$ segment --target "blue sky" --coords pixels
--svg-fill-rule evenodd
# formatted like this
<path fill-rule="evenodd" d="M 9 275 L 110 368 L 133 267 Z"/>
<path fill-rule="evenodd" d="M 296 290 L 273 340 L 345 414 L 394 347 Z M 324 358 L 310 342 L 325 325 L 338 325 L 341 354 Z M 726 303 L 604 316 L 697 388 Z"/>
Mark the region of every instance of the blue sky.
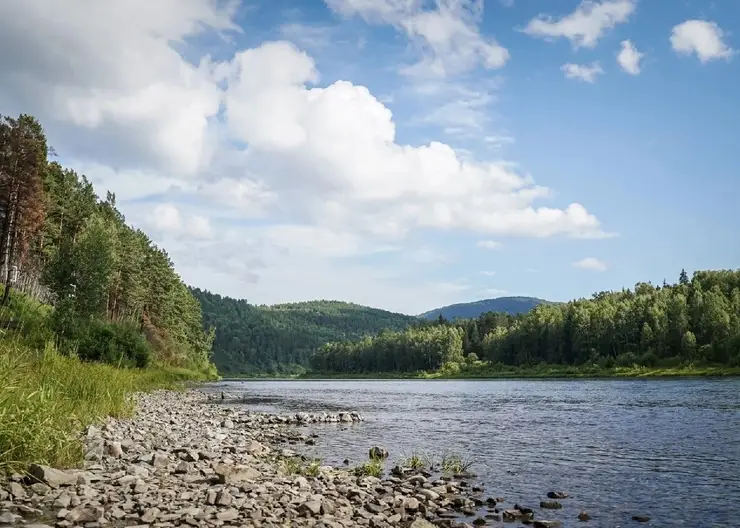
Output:
<path fill-rule="evenodd" d="M 18 25 L 0 30 L 28 58 L 4 65 L 10 73 L 0 84 L 0 113 L 27 112 L 40 116 L 63 162 L 90 176 L 100 194 L 113 189 L 127 218 L 168 249 L 183 279 L 194 285 L 261 304 L 332 297 L 414 314 L 448 303 L 505 295 L 530 295 L 561 301 L 647 281 L 676 280 L 680 269 L 737 268 L 740 261 L 740 155 L 736 146 L 740 133 L 739 4 L 731 0 L 659 2 L 620 0 L 580 1 L 494 0 L 322 0 L 215 3 L 209 0 L 163 1 L 160 6 L 120 6 L 117 13 L 93 13 L 78 0 L 63 14 L 43 9 L 42 2 L 17 0 L 0 8 L 13 8 Z M 47 67 L 58 53 L 54 40 L 69 42 L 66 60 Z M 46 43 L 21 28 L 48 25 Z"/>

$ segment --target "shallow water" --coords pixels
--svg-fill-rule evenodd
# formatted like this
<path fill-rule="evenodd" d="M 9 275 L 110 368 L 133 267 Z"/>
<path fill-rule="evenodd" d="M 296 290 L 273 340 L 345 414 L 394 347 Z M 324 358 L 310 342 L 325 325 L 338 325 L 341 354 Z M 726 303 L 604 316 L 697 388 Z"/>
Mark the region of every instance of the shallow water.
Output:
<path fill-rule="evenodd" d="M 244 394 L 249 409 L 283 413 L 358 410 L 367 421 L 352 425 L 324 424 L 310 428 L 320 435 L 315 446 L 306 448 L 304 453 L 321 457 L 327 463 L 340 466 L 346 457 L 356 464 L 367 458 L 368 449 L 375 444 L 389 449 L 392 463 L 416 451 L 439 455 L 452 451 L 474 459 L 474 469 L 488 494 L 536 508 L 538 518 L 562 520 L 565 526 L 740 527 L 740 379 L 721 380 L 685 379 L 679 380 L 478 381 L 400 380 L 368 381 L 247 381 L 214 383 L 210 389 Z M 562 510 L 540 512 L 537 507 L 551 489 L 569 493 Z M 575 520 L 579 511 L 587 510 L 594 519 L 586 525 Z M 631 520 L 633 514 L 650 515 L 651 523 L 641 524 Z"/>

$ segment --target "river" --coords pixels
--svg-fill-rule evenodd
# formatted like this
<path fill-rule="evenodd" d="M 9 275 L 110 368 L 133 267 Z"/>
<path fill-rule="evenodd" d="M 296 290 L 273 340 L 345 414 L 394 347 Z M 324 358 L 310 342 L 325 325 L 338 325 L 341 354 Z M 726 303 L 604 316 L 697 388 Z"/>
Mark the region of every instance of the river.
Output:
<path fill-rule="evenodd" d="M 594 518 L 587 526 L 608 528 L 640 525 L 630 518 L 636 514 L 651 516 L 650 527 L 740 527 L 740 379 L 715 380 L 699 379 L 652 380 L 502 381 L 381 380 L 345 381 L 229 381 L 211 385 L 212 389 L 244 394 L 249 409 L 280 413 L 355 410 L 363 414 L 366 422 L 352 425 L 326 424 L 311 427 L 318 434 L 317 445 L 301 450 L 306 454 L 322 458 L 325 463 L 340 466 L 346 457 L 354 465 L 365 460 L 370 446 L 378 445 L 387 448 L 391 454 L 388 466 L 412 453 L 441 454 L 454 452 L 474 461 L 473 470 L 486 488 L 486 494 L 536 508 L 538 518 L 562 520 L 565 527 L 581 525 L 575 517 L 584 509 Z M 570 498 L 561 501 L 564 509 L 540 513 L 537 507 L 549 490 L 569 492 Z"/>

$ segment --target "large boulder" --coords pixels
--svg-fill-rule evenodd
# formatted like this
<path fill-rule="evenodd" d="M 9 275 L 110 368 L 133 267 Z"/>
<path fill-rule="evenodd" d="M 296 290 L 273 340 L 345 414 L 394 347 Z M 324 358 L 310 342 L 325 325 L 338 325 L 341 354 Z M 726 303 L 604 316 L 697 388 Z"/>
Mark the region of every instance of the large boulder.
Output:
<path fill-rule="evenodd" d="M 218 464 L 213 468 L 219 483 L 231 485 L 238 485 L 248 481 L 254 481 L 258 479 L 260 475 L 260 472 L 251 467 L 243 465 L 238 465 Z"/>

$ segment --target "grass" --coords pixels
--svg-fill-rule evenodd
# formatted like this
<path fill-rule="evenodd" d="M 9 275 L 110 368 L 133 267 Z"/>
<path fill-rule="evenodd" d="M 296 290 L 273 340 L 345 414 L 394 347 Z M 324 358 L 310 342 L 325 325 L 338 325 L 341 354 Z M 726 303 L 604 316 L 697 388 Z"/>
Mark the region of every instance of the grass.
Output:
<path fill-rule="evenodd" d="M 473 459 L 452 453 L 443 455 L 440 465 L 443 473 L 451 475 L 467 473 L 473 465 Z"/>
<path fill-rule="evenodd" d="M 286 475 L 302 475 L 308 477 L 318 477 L 320 473 L 321 463 L 321 459 L 316 458 L 311 460 L 308 464 L 305 464 L 300 457 L 292 456 L 294 457 L 286 457 L 281 460 L 281 468 Z"/>
<path fill-rule="evenodd" d="M 79 435 L 89 425 L 110 417 L 127 417 L 133 410 L 131 393 L 162 388 L 178 388 L 185 382 L 206 379 L 210 374 L 163 366 L 156 366 L 145 369 L 120 368 L 109 364 L 86 362 L 59 352 L 46 324 L 50 308 L 21 295 L 12 295 L 10 305 L 0 309 L 0 420 L 0 472 L 24 469 L 31 462 L 47 464 L 56 467 L 71 467 L 79 464 L 83 458 L 83 446 Z"/>
<path fill-rule="evenodd" d="M 382 477 L 384 467 L 383 464 L 383 460 L 376 458 L 372 458 L 366 462 L 354 468 L 353 468 L 352 472 L 355 476 L 360 477 L 370 476 L 380 478 Z"/>

